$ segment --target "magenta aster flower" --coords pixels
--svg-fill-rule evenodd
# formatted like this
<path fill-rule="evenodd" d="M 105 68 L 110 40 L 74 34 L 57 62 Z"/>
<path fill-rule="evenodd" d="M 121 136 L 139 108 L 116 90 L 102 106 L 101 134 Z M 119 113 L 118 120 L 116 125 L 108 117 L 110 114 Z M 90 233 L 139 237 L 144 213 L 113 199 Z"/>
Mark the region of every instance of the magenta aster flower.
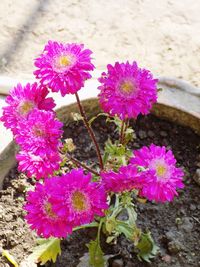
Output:
<path fill-rule="evenodd" d="M 18 122 L 27 117 L 31 111 L 35 108 L 37 108 L 43 110 L 52 110 L 55 106 L 54 100 L 51 97 L 47 98 L 48 92 L 47 88 L 42 86 L 40 86 L 36 83 L 31 84 L 29 83 L 24 86 L 20 84 L 19 84 L 11 90 L 9 95 L 7 96 L 6 101 L 8 105 L 9 106 L 3 107 L 3 115 L 1 119 L 4 123 L 5 127 L 9 128 L 14 132 L 12 133 L 16 134 L 18 126 Z"/>
<path fill-rule="evenodd" d="M 60 91 L 62 96 L 64 96 L 67 94 L 74 94 L 84 86 L 84 81 L 92 77 L 88 72 L 93 70 L 94 66 L 91 62 L 91 57 L 92 52 L 88 49 L 84 49 L 84 45 L 80 44 L 64 44 L 53 41 L 49 41 L 47 45 L 45 46 L 43 54 L 39 55 L 41 56 L 35 60 L 35 65 L 38 69 L 34 73 L 43 85 L 47 85 L 54 92 Z"/>
<path fill-rule="evenodd" d="M 113 171 L 106 172 L 102 172 L 101 175 L 102 179 L 102 183 L 105 187 L 106 191 L 110 192 L 119 193 L 127 191 L 131 191 L 136 188 L 138 187 L 138 180 L 140 179 L 141 175 L 140 176 L 137 169 L 138 168 L 130 164 L 126 166 L 121 166 L 118 172 L 117 173 Z"/>
<path fill-rule="evenodd" d="M 173 200 L 174 196 L 178 195 L 176 189 L 185 187 L 182 180 L 184 174 L 181 168 L 176 168 L 176 160 L 173 155 L 171 150 L 167 151 L 165 147 L 161 147 L 151 144 L 149 148 L 145 146 L 142 148 L 134 152 L 134 157 L 130 159 L 131 164 L 145 168 L 146 170 L 142 171 L 141 188 L 141 195 L 145 197 L 150 200 L 154 200 L 158 202 L 164 202 Z"/>
<path fill-rule="evenodd" d="M 15 138 L 16 142 L 20 145 L 22 149 L 26 151 L 30 151 L 38 155 L 46 154 L 52 151 L 56 151 L 61 144 L 60 138 L 63 132 L 60 128 L 64 125 L 55 118 L 55 114 L 53 112 L 34 109 L 28 116 L 27 120 L 19 122 L 19 130 Z"/>
<path fill-rule="evenodd" d="M 34 191 L 29 191 L 27 195 L 27 204 L 23 207 L 27 211 L 27 215 L 25 217 L 27 221 L 31 226 L 31 230 L 36 230 L 37 234 L 42 236 L 46 238 L 53 236 L 58 238 L 65 237 L 72 232 L 72 226 L 67 222 L 65 218 L 58 216 L 54 210 L 54 205 L 53 196 L 54 192 L 59 184 L 60 177 L 53 177 L 55 178 L 46 179 L 44 184 L 37 183 Z"/>
<path fill-rule="evenodd" d="M 102 73 L 102 77 L 98 79 L 102 86 L 97 87 L 101 90 L 99 97 L 100 104 L 103 110 L 108 113 L 112 116 L 116 115 L 120 117 L 120 119 L 132 118 L 136 118 L 140 113 L 144 115 L 149 113 L 150 110 L 157 99 L 157 90 L 156 85 L 158 80 L 153 78 L 152 74 L 148 70 L 138 68 L 136 61 L 131 64 L 127 61 L 127 63 L 122 63 L 116 62 L 114 66 L 110 65 L 110 63 L 107 67 L 108 71 L 107 73 Z"/>
<path fill-rule="evenodd" d="M 61 185 L 60 189 L 58 193 L 58 197 L 57 206 L 55 204 L 55 210 L 58 215 L 67 218 L 67 221 L 75 227 L 81 225 L 89 223 L 93 221 L 95 215 L 104 216 L 104 210 L 108 208 L 105 190 L 99 183 L 91 182 L 92 174 L 84 174 L 83 169 L 74 169 L 69 173 L 62 175 L 61 180 Z M 62 200 L 60 202 L 60 196 L 62 196 Z M 54 194 L 55 199 L 57 194 Z"/>
<path fill-rule="evenodd" d="M 27 174 L 27 176 L 31 178 L 33 175 L 36 179 L 47 178 L 47 177 L 52 175 L 53 173 L 59 169 L 61 160 L 59 153 L 56 151 L 48 152 L 46 155 L 45 152 L 42 156 L 38 155 L 33 154 L 35 153 L 24 151 L 20 151 L 16 156 L 17 161 L 18 159 L 18 170 Z"/>

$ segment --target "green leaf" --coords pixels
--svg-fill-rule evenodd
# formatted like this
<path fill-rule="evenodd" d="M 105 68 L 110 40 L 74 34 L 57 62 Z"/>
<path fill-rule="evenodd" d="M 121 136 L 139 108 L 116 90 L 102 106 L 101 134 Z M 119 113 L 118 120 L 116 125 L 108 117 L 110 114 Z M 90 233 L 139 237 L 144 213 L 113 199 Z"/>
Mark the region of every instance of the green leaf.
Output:
<path fill-rule="evenodd" d="M 130 225 L 135 225 L 136 223 L 137 218 L 137 214 L 134 208 L 134 207 L 129 206 L 127 209 L 128 214 L 129 218 L 128 220 Z"/>
<path fill-rule="evenodd" d="M 125 146 L 127 144 L 131 141 L 135 139 L 136 137 L 135 131 L 130 127 L 128 127 L 125 132 L 124 141 Z"/>
<path fill-rule="evenodd" d="M 127 161 L 132 155 L 128 149 L 117 141 L 114 144 L 109 138 L 105 144 L 104 154 L 103 158 L 104 164 L 107 164 L 107 168 L 109 169 L 118 170 L 118 168 L 122 165 L 126 165 L 127 163 Z"/>
<path fill-rule="evenodd" d="M 117 129 L 116 130 L 120 133 L 122 122 L 117 116 L 113 117 L 108 117 L 106 121 L 106 122 L 113 123 L 117 126 Z"/>
<path fill-rule="evenodd" d="M 89 262 L 91 266 L 96 267 L 104 267 L 105 265 L 105 261 L 103 255 L 104 257 L 103 251 L 102 251 L 98 241 L 97 239 L 95 240 L 91 240 L 89 244 L 87 245 L 89 250 L 89 258 L 90 256 Z"/>
<path fill-rule="evenodd" d="M 90 119 L 89 122 L 90 127 L 91 125 L 95 120 L 96 119 L 100 116 L 104 116 L 109 117 L 109 114 L 105 113 L 100 113 Z"/>
<path fill-rule="evenodd" d="M 110 234 L 114 231 L 114 230 L 116 226 L 116 222 L 115 218 L 112 217 L 108 218 L 105 222 L 105 228 L 109 235 Z"/>
<path fill-rule="evenodd" d="M 106 151 L 105 150 L 103 157 L 103 161 L 104 165 L 108 160 L 109 156 L 109 153 Z"/>
<path fill-rule="evenodd" d="M 121 234 L 124 234 L 126 237 L 127 238 L 131 240 L 133 239 L 134 229 L 135 231 L 134 227 L 131 226 L 127 223 L 129 222 L 123 221 L 119 221 L 118 219 L 116 227 L 116 231 Z"/>
<path fill-rule="evenodd" d="M 57 256 L 61 254 L 60 241 L 60 239 L 54 238 L 51 238 L 47 239 L 39 239 L 38 242 L 39 245 L 38 246 L 34 248 L 33 252 L 28 258 L 29 260 L 34 262 L 36 263 L 40 263 L 41 265 L 45 265 L 46 262 L 51 260 L 55 263 Z"/>
<path fill-rule="evenodd" d="M 137 245 L 136 248 L 139 249 L 138 256 L 139 259 L 142 260 L 147 261 L 145 262 L 150 262 L 152 258 L 154 258 L 158 251 L 158 247 L 155 245 L 154 241 L 151 236 L 151 233 L 149 232 L 145 233 L 142 233 L 140 240 Z"/>

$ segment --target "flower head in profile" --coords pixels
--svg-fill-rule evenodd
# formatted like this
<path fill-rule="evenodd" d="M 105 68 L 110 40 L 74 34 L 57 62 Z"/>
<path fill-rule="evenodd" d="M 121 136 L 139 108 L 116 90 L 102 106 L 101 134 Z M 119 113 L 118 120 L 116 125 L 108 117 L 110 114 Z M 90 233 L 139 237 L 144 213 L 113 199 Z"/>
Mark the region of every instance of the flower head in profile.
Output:
<path fill-rule="evenodd" d="M 91 56 L 92 52 L 88 49 L 84 49 L 84 45 L 72 43 L 73 44 L 64 44 L 53 41 L 49 41 L 40 57 L 35 60 L 35 65 L 38 69 L 34 73 L 43 85 L 47 85 L 54 92 L 60 91 L 62 96 L 64 96 L 67 94 L 74 94 L 84 86 L 84 81 L 92 77 L 89 72 L 95 68 L 91 62 Z"/>
<path fill-rule="evenodd" d="M 126 166 L 121 166 L 118 172 L 111 171 L 107 172 L 102 172 L 101 175 L 102 179 L 102 183 L 105 187 L 106 191 L 110 192 L 119 193 L 125 192 L 127 191 L 131 191 L 136 188 L 138 187 L 138 181 L 139 177 L 140 177 L 138 172 L 137 167 L 134 166 L 130 164 Z"/>
<path fill-rule="evenodd" d="M 55 206 L 56 213 L 60 216 L 66 217 L 69 223 L 73 225 L 73 227 L 89 223 L 93 221 L 95 215 L 100 216 L 104 216 L 104 210 L 108 208 L 106 194 L 104 188 L 100 184 L 91 181 L 91 174 L 84 174 L 83 169 L 74 169 L 69 173 L 62 175 L 61 180 L 61 186 L 58 195 L 57 207 Z M 62 196 L 62 200 L 60 202 L 60 195 Z"/>
<path fill-rule="evenodd" d="M 56 151 L 61 144 L 60 138 L 63 132 L 61 129 L 63 125 L 60 121 L 55 118 L 55 114 L 53 112 L 34 109 L 29 115 L 26 121 L 19 122 L 19 129 L 18 133 L 15 137 L 16 142 L 21 146 L 22 150 L 30 151 L 37 155 L 41 155 L 49 153 L 52 151 Z"/>
<path fill-rule="evenodd" d="M 56 171 L 59 169 L 61 160 L 60 156 L 58 152 L 59 151 L 48 151 L 48 153 L 43 152 L 42 156 L 40 155 L 35 155 L 33 152 L 29 151 L 20 151 L 16 156 L 16 158 L 18 162 L 18 170 L 25 173 L 30 178 L 34 176 L 37 179 L 46 178 L 50 176 Z"/>
<path fill-rule="evenodd" d="M 52 110 L 55 106 L 54 100 L 50 97 L 47 97 L 48 93 L 48 91 L 46 87 L 38 85 L 39 84 L 35 83 L 32 84 L 29 83 L 24 86 L 20 84 L 17 85 L 17 86 L 10 90 L 10 92 L 6 99 L 6 103 L 9 105 L 5 107 L 3 107 L 3 115 L 1 119 L 4 123 L 5 127 L 10 128 L 13 132 L 15 135 L 18 130 L 18 124 L 20 120 L 26 119 L 30 112 L 35 108 L 42 110 Z"/>
<path fill-rule="evenodd" d="M 146 146 L 134 152 L 134 157 L 130 159 L 131 164 L 142 167 L 147 170 L 142 171 L 141 186 L 141 195 L 152 201 L 153 200 L 160 202 L 173 201 L 174 196 L 178 195 L 176 189 L 185 187 L 182 180 L 184 174 L 181 168 L 176 167 L 176 160 L 171 150 L 167 151 L 165 147 L 162 147 L 151 144 L 149 148 Z"/>
<path fill-rule="evenodd" d="M 53 236 L 58 238 L 65 237 L 72 232 L 72 226 L 67 222 L 65 218 L 58 216 L 54 210 L 54 205 L 53 196 L 54 192 L 59 184 L 60 177 L 53 177 L 55 178 L 46 179 L 44 184 L 37 183 L 34 191 L 29 191 L 27 195 L 27 204 L 23 207 L 27 211 L 27 215 L 25 217 L 27 221 L 30 225 L 32 230 L 36 230 L 37 234 L 46 238 Z"/>
<path fill-rule="evenodd" d="M 107 73 L 103 73 L 99 81 L 102 84 L 98 87 L 100 90 L 99 99 L 101 107 L 104 111 L 108 113 L 112 116 L 117 115 L 121 119 L 132 118 L 136 118 L 140 113 L 144 115 L 149 113 L 150 110 L 157 99 L 157 90 L 156 85 L 158 80 L 153 78 L 151 72 L 145 69 L 140 69 L 134 61 L 131 65 L 129 62 L 123 63 L 116 62 L 114 66 L 109 64 L 107 67 L 108 71 Z"/>

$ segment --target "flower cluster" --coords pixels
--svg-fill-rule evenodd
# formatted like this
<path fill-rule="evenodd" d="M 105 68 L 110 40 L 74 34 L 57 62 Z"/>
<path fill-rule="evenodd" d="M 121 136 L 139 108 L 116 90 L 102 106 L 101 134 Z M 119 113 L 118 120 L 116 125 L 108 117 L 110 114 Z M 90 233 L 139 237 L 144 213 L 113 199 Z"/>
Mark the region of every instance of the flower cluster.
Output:
<path fill-rule="evenodd" d="M 53 177 L 45 180 L 43 184 L 39 183 L 36 186 L 35 191 L 29 191 L 27 198 L 27 203 L 24 208 L 27 212 L 26 218 L 32 229 L 35 229 L 39 235 L 46 237 L 54 236 L 55 237 L 65 237 L 72 232 L 73 228 L 80 225 L 89 223 L 93 221 L 95 216 L 104 216 L 104 212 L 108 207 L 106 193 L 103 186 L 91 181 L 92 176 L 89 174 L 85 175 L 82 169 L 75 169 L 70 172 L 59 177 Z"/>
<path fill-rule="evenodd" d="M 139 150 L 133 151 L 134 157 L 130 158 L 130 163 L 126 166 L 121 166 L 118 172 L 112 172 L 114 171 L 106 172 L 101 174 L 102 182 L 107 190 L 107 191 L 111 192 L 120 193 L 127 191 L 131 191 L 135 189 L 139 190 L 140 195 L 152 201 L 160 202 L 173 201 L 174 196 L 178 195 L 176 189 L 181 189 L 184 187 L 182 179 L 184 174 L 181 168 L 176 167 L 176 161 L 173 155 L 171 150 L 167 151 L 165 147 L 162 147 L 151 144 L 149 148 L 145 146 Z"/>
<path fill-rule="evenodd" d="M 116 123 L 120 138 L 114 142 L 110 141 L 106 143 L 105 152 L 102 157 L 97 140 L 79 99 L 77 92 L 84 86 L 85 81 L 91 77 L 90 71 L 94 71 L 94 66 L 91 61 L 92 52 L 81 44 L 64 44 L 53 41 L 49 41 L 45 47 L 43 52 L 35 61 L 36 69 L 34 73 L 39 82 L 23 86 L 19 84 L 10 91 L 10 95 L 6 99 L 8 106 L 3 108 L 3 114 L 0 119 L 6 127 L 12 130 L 14 139 L 21 149 L 17 156 L 19 171 L 25 172 L 28 177 L 43 178 L 42 182 L 37 182 L 34 190 L 28 192 L 26 205 L 24 207 L 27 213 L 26 220 L 37 233 L 45 238 L 53 237 L 64 238 L 75 229 L 88 226 L 98 226 L 98 232 L 96 240 L 89 244 L 89 252 L 94 254 L 90 259 L 91 266 L 95 266 L 96 255 L 103 258 L 100 246 L 100 231 L 103 224 L 104 233 L 108 235 L 108 242 L 114 241 L 122 233 L 136 245 L 138 250 L 144 247 L 152 247 L 152 242 L 146 246 L 142 243 L 147 239 L 142 237 L 142 231 L 137 228 L 136 221 L 137 216 L 133 204 L 138 195 L 150 201 L 161 202 L 171 202 L 178 193 L 178 189 L 184 188 L 182 169 L 176 166 L 176 160 L 171 150 L 152 144 L 148 147 L 145 146 L 138 150 L 131 152 L 127 145 L 128 141 L 133 139 L 133 130 L 129 128 L 129 119 L 137 119 L 138 115 L 145 115 L 149 113 L 153 105 L 157 100 L 157 81 L 149 70 L 139 68 L 136 62 L 117 63 L 107 66 L 107 73 L 103 72 L 99 79 L 100 85 L 99 101 L 102 109 L 108 116 L 115 117 L 111 120 Z M 48 88 L 55 92 L 60 91 L 61 95 L 75 94 L 82 118 L 96 149 L 100 170 L 92 168 L 74 158 L 70 154 L 75 148 L 71 139 L 69 144 L 62 144 L 61 139 L 63 132 L 62 128 L 63 124 L 56 118 L 56 113 L 52 110 L 55 106 L 54 100 L 48 96 Z M 70 159 L 78 167 L 82 166 L 87 172 L 80 168 L 66 173 L 59 171 L 59 176 L 54 176 L 61 166 L 61 153 L 62 155 L 63 163 Z M 155 252 L 154 248 L 147 255 L 144 251 L 140 253 L 148 261 Z M 128 218 L 126 221 L 121 221 L 119 214 L 126 209 Z"/>
<path fill-rule="evenodd" d="M 47 88 L 36 83 L 31 84 L 29 83 L 24 86 L 20 84 L 10 90 L 9 94 L 6 99 L 7 106 L 2 108 L 3 110 L 3 115 L 1 119 L 4 123 L 5 127 L 11 129 L 14 135 L 20 131 L 19 126 L 19 122 L 20 122 L 27 118 L 31 111 L 34 109 L 50 111 L 56 106 L 52 97 L 47 97 L 48 93 L 48 89 Z"/>
<path fill-rule="evenodd" d="M 53 111 L 55 104 L 53 98 L 47 97 L 48 93 L 48 89 L 45 87 L 36 83 L 32 84 L 29 83 L 24 86 L 19 84 L 11 90 L 9 95 L 6 99 L 8 106 L 4 107 L 1 119 L 6 127 L 12 130 L 15 141 L 19 144 L 22 151 L 16 157 L 19 162 L 19 166 L 18 167 L 20 171 L 26 172 L 29 177 L 34 176 L 38 179 L 46 177 L 53 174 L 54 171 L 59 169 L 59 164 L 60 160 L 59 149 L 61 145 L 60 139 L 62 134 L 62 123 L 57 120 Z"/>

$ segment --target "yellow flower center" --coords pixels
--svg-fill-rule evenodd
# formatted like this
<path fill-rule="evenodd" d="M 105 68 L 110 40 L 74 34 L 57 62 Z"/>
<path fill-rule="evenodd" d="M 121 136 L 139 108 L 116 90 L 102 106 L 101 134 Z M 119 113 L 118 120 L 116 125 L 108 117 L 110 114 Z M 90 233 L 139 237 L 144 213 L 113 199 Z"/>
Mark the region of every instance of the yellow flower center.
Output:
<path fill-rule="evenodd" d="M 24 101 L 20 104 L 19 109 L 20 114 L 26 115 L 28 113 L 34 108 L 34 103 L 30 101 L 26 101 L 28 100 Z"/>
<path fill-rule="evenodd" d="M 72 62 L 70 61 L 72 61 L 70 57 L 65 55 L 61 56 L 60 56 L 58 60 L 59 65 L 62 67 L 66 67 L 70 65 L 71 65 Z"/>
<path fill-rule="evenodd" d="M 120 88 L 123 93 L 128 94 L 129 94 L 135 90 L 135 88 L 134 84 L 130 81 L 125 81 L 121 84 Z"/>
<path fill-rule="evenodd" d="M 81 212 L 79 211 L 83 211 L 87 209 L 87 201 L 86 197 L 82 192 L 76 191 L 75 191 L 72 196 L 72 203 L 73 207 L 75 210 Z"/>
<path fill-rule="evenodd" d="M 51 203 L 50 203 L 47 201 L 44 205 L 44 209 L 47 216 L 48 214 L 48 217 L 52 218 L 56 218 L 57 217 L 55 213 L 53 212 Z"/>
<path fill-rule="evenodd" d="M 167 170 L 167 168 L 163 165 L 158 164 L 156 167 L 156 172 L 157 176 L 162 177 L 166 174 Z"/>

